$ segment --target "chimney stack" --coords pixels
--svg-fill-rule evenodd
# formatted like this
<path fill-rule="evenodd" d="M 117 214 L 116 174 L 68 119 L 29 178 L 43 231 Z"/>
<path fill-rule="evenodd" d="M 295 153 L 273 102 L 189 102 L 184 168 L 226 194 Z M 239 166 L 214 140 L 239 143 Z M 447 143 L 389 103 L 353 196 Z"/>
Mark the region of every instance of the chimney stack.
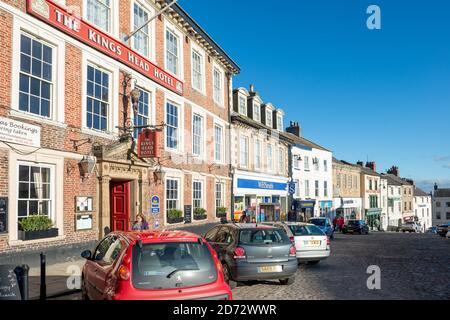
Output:
<path fill-rule="evenodd" d="M 376 163 L 374 162 L 367 162 L 366 165 L 366 167 L 371 169 L 372 171 L 376 172 Z"/>
<path fill-rule="evenodd" d="M 250 84 L 250 88 L 248 89 L 250 89 L 250 93 L 253 93 L 254 91 L 254 85 L 252 84 Z"/>
<path fill-rule="evenodd" d="M 298 137 L 301 137 L 301 129 L 298 122 L 292 122 L 291 120 L 290 125 L 287 129 L 286 127 L 286 132 L 290 133 Z"/>
<path fill-rule="evenodd" d="M 397 166 L 392 166 L 387 172 L 388 174 L 392 174 L 398 177 L 400 176 L 399 167 Z"/>
<path fill-rule="evenodd" d="M 363 167 L 364 165 L 365 164 L 361 161 L 358 161 L 357 164 L 358 166 Z"/>

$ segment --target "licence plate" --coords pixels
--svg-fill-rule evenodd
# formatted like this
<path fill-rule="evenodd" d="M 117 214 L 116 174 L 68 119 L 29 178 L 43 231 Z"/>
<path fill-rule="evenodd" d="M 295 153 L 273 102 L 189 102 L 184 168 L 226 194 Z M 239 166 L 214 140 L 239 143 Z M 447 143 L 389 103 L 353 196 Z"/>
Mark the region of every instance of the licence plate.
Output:
<path fill-rule="evenodd" d="M 258 270 L 259 273 L 269 273 L 278 272 L 282 272 L 282 266 L 261 266 L 263 267 L 259 267 Z"/>
<path fill-rule="evenodd" d="M 319 246 L 321 245 L 321 241 L 319 240 L 312 240 L 308 241 L 305 241 L 305 245 L 315 246 Z"/>

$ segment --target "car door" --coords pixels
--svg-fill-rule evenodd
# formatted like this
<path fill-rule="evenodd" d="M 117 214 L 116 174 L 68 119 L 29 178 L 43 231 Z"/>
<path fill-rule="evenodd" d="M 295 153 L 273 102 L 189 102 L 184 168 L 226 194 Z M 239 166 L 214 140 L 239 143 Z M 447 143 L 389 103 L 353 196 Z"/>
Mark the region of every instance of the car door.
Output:
<path fill-rule="evenodd" d="M 112 236 L 110 239 L 110 244 L 102 258 L 102 259 L 97 262 L 98 266 L 95 276 L 96 276 L 96 290 L 100 296 L 100 299 L 104 299 L 108 298 L 110 291 L 114 286 L 116 279 L 114 272 L 117 262 L 117 261 L 121 254 L 122 250 L 124 246 L 120 237 L 116 236 Z"/>
<path fill-rule="evenodd" d="M 215 245 L 216 245 L 219 258 L 221 261 L 225 261 L 231 264 L 234 251 L 234 247 L 233 245 L 235 241 L 236 237 L 233 228 L 227 227 L 223 227 L 218 232 Z"/>
<path fill-rule="evenodd" d="M 87 290 L 90 298 L 94 300 L 101 299 L 101 295 L 98 289 L 98 278 L 97 274 L 100 267 L 100 263 L 104 255 L 105 255 L 111 244 L 111 236 L 107 236 L 102 240 L 100 242 L 94 251 L 92 258 L 87 263 L 87 270 L 85 276 L 85 281 Z"/>

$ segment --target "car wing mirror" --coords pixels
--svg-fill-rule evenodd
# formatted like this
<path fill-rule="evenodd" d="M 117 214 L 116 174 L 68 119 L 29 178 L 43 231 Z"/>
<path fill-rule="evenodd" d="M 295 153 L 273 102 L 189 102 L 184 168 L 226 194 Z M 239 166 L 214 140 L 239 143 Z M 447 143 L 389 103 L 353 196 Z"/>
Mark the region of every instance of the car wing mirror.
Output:
<path fill-rule="evenodd" d="M 86 250 L 81 253 L 81 257 L 87 260 L 91 260 L 92 256 L 92 252 L 90 250 Z"/>

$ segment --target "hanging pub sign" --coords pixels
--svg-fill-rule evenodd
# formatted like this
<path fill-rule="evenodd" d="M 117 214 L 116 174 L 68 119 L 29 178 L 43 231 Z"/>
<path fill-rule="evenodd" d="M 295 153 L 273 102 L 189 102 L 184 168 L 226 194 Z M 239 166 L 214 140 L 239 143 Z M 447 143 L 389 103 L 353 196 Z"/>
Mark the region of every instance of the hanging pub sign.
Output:
<path fill-rule="evenodd" d="M 179 80 L 160 68 L 138 53 L 133 50 L 125 44 L 115 39 L 91 24 L 70 13 L 65 9 L 53 2 L 48 0 L 27 0 L 27 12 L 31 15 L 39 19 L 63 32 L 87 45 L 92 47 L 99 51 L 124 64 L 179 95 L 183 95 L 183 83 Z"/>
<path fill-rule="evenodd" d="M 139 134 L 138 139 L 138 156 L 143 159 L 146 158 L 156 158 L 158 157 L 157 130 L 145 129 Z"/>

